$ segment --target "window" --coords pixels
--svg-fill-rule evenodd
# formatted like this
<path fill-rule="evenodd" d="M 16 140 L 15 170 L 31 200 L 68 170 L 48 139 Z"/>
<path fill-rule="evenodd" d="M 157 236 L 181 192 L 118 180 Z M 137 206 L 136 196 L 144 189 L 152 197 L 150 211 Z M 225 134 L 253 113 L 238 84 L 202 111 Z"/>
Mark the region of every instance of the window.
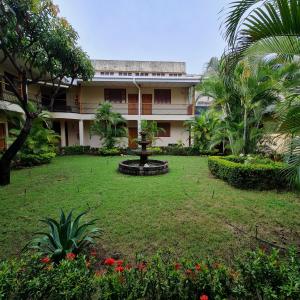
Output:
<path fill-rule="evenodd" d="M 104 89 L 104 95 L 105 101 L 113 102 L 114 103 L 126 103 L 126 89 Z"/>
<path fill-rule="evenodd" d="M 157 123 L 157 127 L 160 129 L 157 135 L 157 137 L 170 137 L 170 133 L 171 125 L 170 123 Z"/>
<path fill-rule="evenodd" d="M 171 90 L 169 89 L 155 89 L 154 92 L 154 103 L 157 104 L 171 104 Z"/>

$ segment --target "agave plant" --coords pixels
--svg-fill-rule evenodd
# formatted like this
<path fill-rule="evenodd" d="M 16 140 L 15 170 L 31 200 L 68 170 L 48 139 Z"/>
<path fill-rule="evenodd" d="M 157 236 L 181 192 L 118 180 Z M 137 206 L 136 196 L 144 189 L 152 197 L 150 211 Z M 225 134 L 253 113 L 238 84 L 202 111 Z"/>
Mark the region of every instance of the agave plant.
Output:
<path fill-rule="evenodd" d="M 32 240 L 26 247 L 37 250 L 42 253 L 49 256 L 53 261 L 57 262 L 66 257 L 67 253 L 72 253 L 77 254 L 81 252 L 94 242 L 94 238 L 99 236 L 100 228 L 90 228 L 90 226 L 95 225 L 96 219 L 90 221 L 82 224 L 80 224 L 80 219 L 88 212 L 81 212 L 78 216 L 73 218 L 73 211 L 70 212 L 66 215 L 62 209 L 61 211 L 60 220 L 57 221 L 51 218 L 42 219 L 41 222 L 47 224 L 49 228 L 49 232 L 39 232 L 35 233 L 41 236 Z"/>

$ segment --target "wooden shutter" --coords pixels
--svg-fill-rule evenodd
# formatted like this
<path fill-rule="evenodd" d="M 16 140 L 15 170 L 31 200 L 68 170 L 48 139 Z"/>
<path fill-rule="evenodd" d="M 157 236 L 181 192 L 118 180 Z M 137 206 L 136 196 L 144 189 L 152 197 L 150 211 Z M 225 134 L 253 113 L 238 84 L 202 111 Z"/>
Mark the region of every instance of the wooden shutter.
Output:
<path fill-rule="evenodd" d="M 154 92 L 154 103 L 157 104 L 171 104 L 171 90 L 169 89 L 155 89 Z"/>
<path fill-rule="evenodd" d="M 104 97 L 105 101 L 107 101 L 115 103 L 126 103 L 126 89 L 104 89 Z"/>

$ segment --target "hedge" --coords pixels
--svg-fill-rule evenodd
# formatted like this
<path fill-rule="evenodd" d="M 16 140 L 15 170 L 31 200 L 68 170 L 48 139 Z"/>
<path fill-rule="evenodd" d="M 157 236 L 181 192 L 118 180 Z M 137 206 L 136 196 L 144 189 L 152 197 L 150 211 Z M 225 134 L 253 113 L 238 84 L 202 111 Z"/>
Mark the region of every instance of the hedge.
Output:
<path fill-rule="evenodd" d="M 211 173 L 216 177 L 228 182 L 231 185 L 239 188 L 246 189 L 256 189 L 260 190 L 277 189 L 287 188 L 288 183 L 287 179 L 283 175 L 284 164 L 280 162 L 262 163 L 244 164 L 243 159 L 238 157 L 232 156 L 223 157 L 217 156 L 212 156 L 208 158 L 208 166 Z"/>
<path fill-rule="evenodd" d="M 68 146 L 60 148 L 60 155 L 78 155 L 83 154 L 94 155 L 109 156 L 113 156 L 122 154 L 127 155 L 135 155 L 134 149 L 124 148 L 118 148 L 108 149 L 104 147 L 100 148 L 95 148 L 88 146 L 83 146 L 76 145 L 72 146 Z M 218 155 L 217 150 L 207 151 L 201 151 L 194 147 L 181 147 L 174 145 L 175 146 L 157 147 L 148 147 L 148 150 L 152 152 L 153 155 L 164 155 L 187 156 L 196 156 L 203 155 L 207 156 L 212 155 Z"/>
<path fill-rule="evenodd" d="M 44 152 L 46 153 L 41 153 L 35 154 L 31 153 L 29 154 L 22 153 L 17 155 L 17 157 L 13 160 L 12 164 L 12 168 L 18 169 L 26 167 L 31 167 L 50 163 L 52 159 L 56 156 L 56 153 L 52 152 Z"/>

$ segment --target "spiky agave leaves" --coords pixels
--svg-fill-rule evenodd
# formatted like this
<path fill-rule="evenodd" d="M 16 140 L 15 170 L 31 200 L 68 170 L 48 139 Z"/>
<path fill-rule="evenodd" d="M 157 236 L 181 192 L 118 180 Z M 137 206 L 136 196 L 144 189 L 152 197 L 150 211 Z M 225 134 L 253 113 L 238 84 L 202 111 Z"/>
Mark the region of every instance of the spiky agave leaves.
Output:
<path fill-rule="evenodd" d="M 98 237 L 101 231 L 98 227 L 91 228 L 96 222 L 96 218 L 90 221 L 82 224 L 80 222 L 82 217 L 87 214 L 87 211 L 80 213 L 77 217 L 73 218 L 73 211 L 71 211 L 66 215 L 62 209 L 59 221 L 57 221 L 51 218 L 47 218 L 40 220 L 40 221 L 48 226 L 49 232 L 37 232 L 36 234 L 40 235 L 39 237 L 32 240 L 25 248 L 35 249 L 40 252 L 51 257 L 53 261 L 57 262 L 64 258 L 67 253 L 71 253 L 78 254 L 95 242 L 94 239 Z"/>

